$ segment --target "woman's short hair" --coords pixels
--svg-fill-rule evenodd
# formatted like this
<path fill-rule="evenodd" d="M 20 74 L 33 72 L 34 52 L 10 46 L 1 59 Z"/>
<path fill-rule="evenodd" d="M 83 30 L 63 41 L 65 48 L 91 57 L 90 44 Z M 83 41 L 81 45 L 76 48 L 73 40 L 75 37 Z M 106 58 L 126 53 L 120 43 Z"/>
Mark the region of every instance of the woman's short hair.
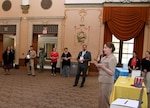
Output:
<path fill-rule="evenodd" d="M 113 43 L 111 42 L 107 42 L 106 45 L 107 47 L 112 48 L 112 52 L 116 51 L 115 50 L 115 47 Z"/>
<path fill-rule="evenodd" d="M 67 46 L 66 48 L 65 46 L 64 50 L 68 50 Z"/>

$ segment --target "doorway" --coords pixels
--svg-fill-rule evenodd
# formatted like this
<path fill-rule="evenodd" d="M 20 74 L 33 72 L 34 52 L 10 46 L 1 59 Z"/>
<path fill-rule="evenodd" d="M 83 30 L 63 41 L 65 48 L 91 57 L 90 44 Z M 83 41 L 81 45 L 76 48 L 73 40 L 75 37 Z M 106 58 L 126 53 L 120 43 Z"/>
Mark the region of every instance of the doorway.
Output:
<path fill-rule="evenodd" d="M 55 46 L 56 48 L 56 44 L 52 43 L 45 43 L 45 48 L 46 56 L 46 60 L 50 60 L 50 53 Z"/>
<path fill-rule="evenodd" d="M 40 49 L 44 48 L 44 49 L 46 53 L 45 62 L 44 69 L 51 69 L 50 56 L 50 52 L 52 51 L 53 47 L 56 47 L 57 49 L 57 37 L 50 34 L 46 34 L 48 35 L 38 35 L 38 41 L 37 54 L 38 58 L 39 56 Z M 37 68 L 39 68 L 39 65 L 37 65 Z"/>

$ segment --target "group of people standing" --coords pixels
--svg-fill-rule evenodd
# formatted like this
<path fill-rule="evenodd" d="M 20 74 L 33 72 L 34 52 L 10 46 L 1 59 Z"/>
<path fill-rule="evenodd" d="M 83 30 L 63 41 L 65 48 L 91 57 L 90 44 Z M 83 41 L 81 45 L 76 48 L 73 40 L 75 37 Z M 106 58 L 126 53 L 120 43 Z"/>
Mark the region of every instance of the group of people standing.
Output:
<path fill-rule="evenodd" d="M 113 78 L 113 73 L 115 69 L 117 62 L 117 61 L 113 53 L 115 49 L 114 44 L 110 42 L 109 42 L 104 45 L 103 52 L 105 56 L 100 59 L 102 60 L 99 60 L 100 58 L 97 60 L 101 62 L 94 63 L 99 70 L 99 77 L 98 79 L 100 83 L 99 104 L 99 108 L 107 108 L 109 105 L 109 98 L 114 81 Z M 92 59 L 91 54 L 87 49 L 87 45 L 83 43 L 82 47 L 82 51 L 79 52 L 77 57 L 78 65 L 77 73 L 75 79 L 73 87 L 75 87 L 78 85 L 81 74 L 82 72 L 82 82 L 81 80 L 80 88 L 84 87 L 84 85 L 86 78 L 86 73 L 88 69 L 88 64 L 91 59 Z M 72 55 L 71 54 L 68 50 L 68 48 L 64 48 L 64 51 L 61 56 L 62 62 L 62 75 L 68 77 L 70 76 L 70 67 Z M 35 69 L 34 65 L 35 59 L 37 56 L 36 51 L 34 50 L 32 45 L 31 45 L 26 57 L 26 63 L 28 74 L 29 75 L 35 76 Z M 7 68 L 9 70 L 12 66 L 12 62 L 14 58 L 14 55 L 10 47 L 7 47 L 7 48 L 3 55 L 3 61 L 4 65 L 3 66 L 5 70 L 5 72 Z M 59 57 L 59 55 L 55 48 L 54 47 L 51 53 L 50 51 L 50 58 L 52 65 L 52 71 L 51 75 L 56 76 L 56 70 L 57 60 Z M 40 71 L 42 71 L 43 70 L 44 62 L 46 55 L 46 54 L 42 48 L 39 54 L 39 59 Z"/>
<path fill-rule="evenodd" d="M 91 54 L 88 50 L 87 52 L 87 45 L 83 44 L 82 47 L 82 51 L 79 52 L 77 59 L 78 63 L 78 67 L 76 76 L 75 81 L 73 87 L 74 85 L 74 87 L 78 85 L 78 82 L 82 71 L 82 81 L 80 87 L 83 87 L 84 85 L 85 80 L 86 78 L 86 74 L 88 67 L 88 62 L 91 61 Z M 64 48 L 64 51 L 61 56 L 62 62 L 62 76 L 69 77 L 70 75 L 70 68 L 72 55 L 71 54 L 68 50 L 68 48 Z M 36 57 L 36 53 L 33 49 L 33 46 L 30 46 L 30 49 L 27 54 L 26 61 L 28 62 L 26 62 L 28 74 L 29 75 L 35 76 L 34 64 L 34 60 Z M 56 48 L 53 48 L 51 52 L 50 53 L 51 67 L 52 65 L 51 74 L 52 76 L 56 77 L 56 73 L 57 69 L 56 71 L 57 59 L 59 58 L 59 54 L 56 50 Z M 39 60 L 40 72 L 42 72 L 44 65 L 46 54 L 42 48 L 39 54 Z"/>
<path fill-rule="evenodd" d="M 113 53 L 115 50 L 115 48 L 113 44 L 114 43 L 108 42 L 104 44 L 103 53 L 104 56 L 103 57 L 99 57 L 97 61 L 101 61 L 97 63 L 95 63 L 96 66 L 99 70 L 99 75 L 98 80 L 100 83 L 99 89 L 99 95 L 98 108 L 109 108 L 110 106 L 109 100 L 112 89 L 114 82 L 114 71 L 116 67 L 117 63 L 117 61 Z M 141 76 L 143 76 L 145 80 L 144 81 L 145 84 L 147 89 L 147 93 L 149 93 L 150 91 L 150 52 L 148 51 L 146 51 L 145 56 L 140 63 L 140 59 L 137 56 L 137 54 L 134 50 L 133 55 L 133 57 L 129 59 L 129 60 L 128 64 L 129 74 L 131 74 L 133 70 L 141 70 L 142 72 Z"/>
<path fill-rule="evenodd" d="M 145 52 L 145 56 L 140 63 L 140 60 L 137 56 L 137 54 L 134 50 L 133 55 L 132 59 L 131 57 L 128 63 L 128 67 L 130 75 L 132 72 L 132 70 L 141 70 L 142 72 L 141 76 L 144 77 L 144 82 L 145 84 L 147 89 L 147 93 L 150 93 L 150 52 L 148 51 Z"/>
<path fill-rule="evenodd" d="M 117 61 L 112 53 L 113 53 L 115 49 L 114 45 L 110 42 L 109 42 L 105 44 L 104 47 L 103 51 L 105 55 L 106 56 L 102 58 L 100 63 L 95 63 L 96 67 L 99 69 L 99 77 L 100 87 L 99 106 L 103 105 L 104 107 L 99 107 L 102 108 L 108 108 L 104 106 L 109 106 L 109 100 L 108 98 L 110 94 L 112 87 L 113 83 L 113 73 L 115 69 Z M 82 71 L 82 82 L 81 80 L 80 88 L 84 87 L 84 85 L 86 78 L 86 73 L 88 69 L 88 64 L 90 60 L 91 62 L 91 53 L 87 50 L 87 46 L 88 45 L 84 44 L 82 46 L 82 51 L 79 52 L 77 57 L 78 65 L 77 73 L 75 79 L 73 87 L 76 87 L 78 84 L 81 73 Z M 64 48 L 64 51 L 61 56 L 62 62 L 62 75 L 68 77 L 70 76 L 70 67 L 72 55 L 71 54 L 68 50 L 68 48 Z M 37 55 L 36 56 L 36 52 L 33 48 L 33 46 L 30 46 L 30 48 L 27 54 L 26 59 L 26 63 L 28 74 L 29 75 L 35 76 L 35 71 L 34 62 Z M 6 69 L 10 69 L 12 65 L 12 60 L 14 57 L 13 52 L 11 52 L 11 48 L 9 47 L 7 47 L 7 48 L 3 55 L 3 61 L 4 65 L 3 66 L 6 72 Z M 52 65 L 52 71 L 51 75 L 56 76 L 56 70 L 57 60 L 59 57 L 59 55 L 55 48 L 54 47 L 51 53 L 50 51 L 50 58 Z M 46 55 L 46 54 L 42 48 L 41 51 L 39 54 L 39 59 L 40 71 L 42 71 L 43 70 L 44 62 Z"/>
<path fill-rule="evenodd" d="M 98 68 L 99 72 L 98 80 L 100 85 L 99 88 L 99 96 L 98 107 L 101 108 L 109 108 L 110 106 L 109 100 L 112 89 L 114 82 L 114 71 L 116 67 L 117 63 L 116 57 L 113 54 L 114 50 L 115 52 L 115 47 L 113 43 L 112 42 L 108 42 L 104 44 L 103 52 L 103 56 L 98 57 L 97 61 L 94 65 Z M 145 56 L 140 63 L 140 59 L 137 57 L 137 53 L 135 52 L 133 52 L 133 57 L 129 60 L 128 64 L 128 68 L 130 73 L 133 71 L 131 70 L 142 70 L 142 75 L 145 79 L 145 82 L 147 89 L 148 94 L 150 91 L 150 52 L 148 51 L 146 51 Z M 74 83 L 73 87 L 76 87 L 78 84 L 81 73 L 82 71 L 82 80 L 80 86 L 80 88 L 83 87 L 86 79 L 86 73 L 88 68 L 88 64 L 91 59 L 92 59 L 91 54 L 87 49 L 87 45 L 83 43 L 82 47 L 82 51 L 79 52 L 77 57 L 78 65 L 77 72 Z M 68 48 L 64 48 L 64 51 L 61 56 L 62 62 L 62 76 L 69 77 L 70 75 L 70 68 L 72 55 L 71 54 L 68 50 Z M 34 60 L 36 57 L 36 52 L 37 51 L 33 50 L 33 46 L 30 46 L 30 50 L 28 52 L 26 59 L 28 59 L 27 66 L 28 75 L 36 76 L 35 75 L 34 64 Z M 7 47 L 6 51 L 3 54 L 3 61 L 4 65 L 3 66 L 5 70 L 5 72 L 7 68 L 9 72 L 10 67 L 11 69 L 13 58 L 14 60 L 14 55 L 10 47 Z M 56 77 L 56 70 L 57 60 L 59 57 L 59 55 L 55 48 L 54 47 L 50 53 L 51 67 L 52 65 L 51 75 Z M 42 71 L 44 65 L 46 54 L 44 51 L 44 49 L 41 49 L 41 51 L 39 54 L 39 59 L 40 71 Z"/>
<path fill-rule="evenodd" d="M 91 61 L 91 54 L 88 50 L 87 52 L 87 45 L 83 44 L 82 47 L 82 51 L 80 51 L 77 57 L 78 65 L 77 73 L 76 76 L 75 81 L 73 87 L 74 85 L 74 87 L 78 85 L 78 82 L 82 71 L 82 81 L 80 87 L 83 87 L 84 85 L 85 80 L 86 78 L 86 74 L 88 67 L 88 62 Z M 68 48 L 64 48 L 64 51 L 61 56 L 62 62 L 62 76 L 69 77 L 70 75 L 70 68 L 72 55 L 71 54 L 68 50 Z M 57 60 L 59 56 L 58 52 L 56 52 L 56 48 L 53 48 L 53 50 L 50 54 L 50 58 L 52 63 L 52 74 L 50 75 L 56 76 L 56 68 Z"/>
<path fill-rule="evenodd" d="M 33 46 L 30 46 L 30 50 L 28 52 L 26 57 L 25 58 L 25 63 L 27 67 L 28 75 L 36 76 L 35 75 L 35 66 L 34 68 L 35 62 L 34 64 L 36 56 L 37 55 L 35 49 L 34 51 Z M 70 63 L 71 55 L 69 51 L 68 53 L 68 48 L 64 48 L 64 51 L 61 57 L 62 59 L 62 72 L 63 70 L 62 74 L 63 76 L 67 76 L 67 78 L 70 74 Z M 50 53 L 50 57 L 52 69 L 51 70 L 51 75 L 56 77 L 56 71 L 57 71 L 56 69 L 57 61 L 59 57 L 59 53 L 57 52 L 55 46 Z M 39 57 L 38 61 L 39 65 L 39 69 L 40 71 L 38 72 L 42 72 L 44 68 L 46 53 L 44 50 L 44 48 L 39 49 L 42 50 L 39 53 Z"/>

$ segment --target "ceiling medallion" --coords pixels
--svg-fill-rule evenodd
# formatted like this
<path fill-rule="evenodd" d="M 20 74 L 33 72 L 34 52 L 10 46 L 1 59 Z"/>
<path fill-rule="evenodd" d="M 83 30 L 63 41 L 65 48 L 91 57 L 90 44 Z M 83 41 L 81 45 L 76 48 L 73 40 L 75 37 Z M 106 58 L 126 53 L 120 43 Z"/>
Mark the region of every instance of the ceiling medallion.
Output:
<path fill-rule="evenodd" d="M 11 2 L 9 0 L 5 0 L 2 4 L 2 7 L 4 11 L 9 11 L 11 8 Z"/>
<path fill-rule="evenodd" d="M 42 0 L 41 3 L 41 7 L 44 9 L 49 9 L 52 5 L 52 0 Z"/>

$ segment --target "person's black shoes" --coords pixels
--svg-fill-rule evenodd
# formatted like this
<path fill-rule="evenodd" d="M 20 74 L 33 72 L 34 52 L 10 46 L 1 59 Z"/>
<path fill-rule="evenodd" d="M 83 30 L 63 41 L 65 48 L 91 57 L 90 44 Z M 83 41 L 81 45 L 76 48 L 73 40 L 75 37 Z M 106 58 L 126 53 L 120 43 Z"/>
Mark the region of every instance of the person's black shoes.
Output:
<path fill-rule="evenodd" d="M 78 84 L 74 84 L 73 87 L 76 87 L 77 85 Z M 80 87 L 81 88 L 85 86 L 81 84 Z"/>
<path fill-rule="evenodd" d="M 84 85 L 81 85 L 80 88 L 84 87 Z"/>
<path fill-rule="evenodd" d="M 28 77 L 29 76 L 32 74 L 28 73 Z"/>
<path fill-rule="evenodd" d="M 76 87 L 77 85 L 78 84 L 74 84 L 73 87 Z"/>

